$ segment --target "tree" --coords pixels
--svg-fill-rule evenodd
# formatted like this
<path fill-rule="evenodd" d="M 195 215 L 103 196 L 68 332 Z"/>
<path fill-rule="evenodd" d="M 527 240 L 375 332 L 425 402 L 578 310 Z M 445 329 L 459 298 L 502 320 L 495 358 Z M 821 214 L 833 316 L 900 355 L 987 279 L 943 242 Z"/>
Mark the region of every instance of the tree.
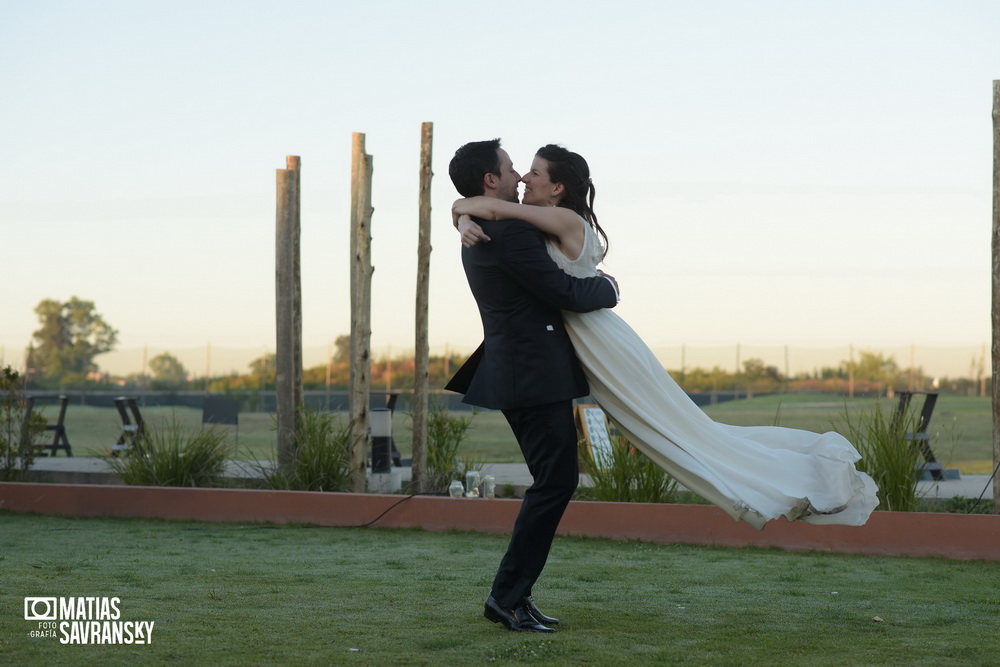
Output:
<path fill-rule="evenodd" d="M 752 358 L 743 361 L 743 379 L 745 380 L 748 397 L 752 399 L 754 392 L 774 392 L 780 381 L 780 375 L 775 367 L 765 365 L 764 361 L 758 358 Z"/>
<path fill-rule="evenodd" d="M 43 379 L 81 381 L 90 373 L 97 370 L 94 358 L 113 349 L 117 341 L 118 332 L 105 322 L 101 315 L 97 313 L 93 302 L 82 300 L 74 296 L 66 304 L 50 299 L 42 300 L 35 310 L 41 326 L 34 334 L 27 361 L 31 373 Z"/>
<path fill-rule="evenodd" d="M 179 360 L 169 353 L 165 352 L 152 358 L 149 363 L 149 366 L 155 386 L 165 387 L 163 388 L 182 386 L 188 381 L 188 372 Z"/>
<path fill-rule="evenodd" d="M 351 337 L 348 335 L 339 335 L 334 342 L 335 351 L 332 360 L 334 364 L 343 363 L 350 363 L 350 357 Z"/>
<path fill-rule="evenodd" d="M 274 384 L 276 379 L 276 354 L 271 353 L 253 361 L 248 365 L 251 370 L 251 375 L 256 383 L 260 384 L 262 380 L 266 384 Z"/>
<path fill-rule="evenodd" d="M 854 377 L 856 382 L 873 384 L 879 394 L 885 391 L 890 395 L 900 375 L 899 368 L 893 356 L 886 358 L 882 354 L 870 351 L 860 351 L 858 360 L 854 366 Z M 845 368 L 849 366 L 850 361 L 843 361 L 841 365 Z"/>

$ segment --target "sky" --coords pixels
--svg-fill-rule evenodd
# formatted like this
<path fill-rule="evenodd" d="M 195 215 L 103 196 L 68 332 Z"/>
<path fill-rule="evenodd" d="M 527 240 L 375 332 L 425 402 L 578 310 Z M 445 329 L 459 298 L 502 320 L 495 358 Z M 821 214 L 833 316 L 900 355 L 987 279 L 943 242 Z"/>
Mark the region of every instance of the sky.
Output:
<path fill-rule="evenodd" d="M 275 173 L 290 155 L 301 156 L 303 333 L 307 364 L 321 362 L 333 339 L 350 331 L 349 238 L 352 133 L 362 132 L 373 160 L 372 347 L 377 357 L 414 348 L 420 123 L 434 123 L 430 300 L 430 349 L 471 352 L 481 339 L 481 323 L 462 270 L 449 207 L 457 196 L 447 176 L 448 160 L 464 142 L 499 137 L 521 171 L 544 143 L 560 143 L 588 159 L 597 193 L 595 210 L 612 243 L 604 268 L 623 289 L 618 311 L 656 351 L 783 349 L 879 349 L 959 350 L 956 374 L 991 340 L 992 82 L 1000 77 L 1000 2 L 730 1 L 471 3 L 466 0 L 427 2 L 90 1 L 0 2 L 0 244 L 0 345 L 5 362 L 17 365 L 39 322 L 33 308 L 44 299 L 86 298 L 119 333 L 119 352 L 96 359 L 105 369 L 123 372 L 145 354 L 170 351 L 197 373 L 239 368 L 274 346 Z"/>

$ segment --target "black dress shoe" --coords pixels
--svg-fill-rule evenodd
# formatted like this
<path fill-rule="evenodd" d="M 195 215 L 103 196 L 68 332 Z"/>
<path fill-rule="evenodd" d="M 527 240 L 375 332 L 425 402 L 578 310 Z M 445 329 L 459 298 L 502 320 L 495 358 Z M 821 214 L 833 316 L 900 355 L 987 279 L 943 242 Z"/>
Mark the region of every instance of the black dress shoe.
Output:
<path fill-rule="evenodd" d="M 555 629 L 542 625 L 532 614 L 523 602 L 513 609 L 506 608 L 501 605 L 490 595 L 486 601 L 484 609 L 484 617 L 495 623 L 502 623 L 508 630 L 517 631 L 548 633 L 555 632 Z"/>
<path fill-rule="evenodd" d="M 526 606 L 533 617 L 542 624 L 553 625 L 559 624 L 559 619 L 545 615 L 539 609 L 535 603 L 532 596 L 528 596 L 521 602 Z"/>

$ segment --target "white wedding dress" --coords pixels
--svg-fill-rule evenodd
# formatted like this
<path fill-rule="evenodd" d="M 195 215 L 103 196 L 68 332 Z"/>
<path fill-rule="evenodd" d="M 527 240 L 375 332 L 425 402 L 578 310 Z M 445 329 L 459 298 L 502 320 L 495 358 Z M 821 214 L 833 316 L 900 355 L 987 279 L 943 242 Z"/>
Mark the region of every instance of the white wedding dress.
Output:
<path fill-rule="evenodd" d="M 589 382 L 591 395 L 634 446 L 684 486 L 736 518 L 761 529 L 767 521 L 780 517 L 815 524 L 863 525 L 878 504 L 877 488 L 871 477 L 853 466 L 861 457 L 848 440 L 834 432 L 819 434 L 797 429 L 772 426 L 742 427 L 714 422 L 686 395 L 639 337 L 614 311 L 607 309 L 584 313 L 562 312 L 567 328 Z M 584 248 L 579 258 L 570 260 L 549 240 L 548 252 L 563 270 L 576 277 L 594 277 L 602 252 L 592 228 L 581 219 L 586 231 Z"/>

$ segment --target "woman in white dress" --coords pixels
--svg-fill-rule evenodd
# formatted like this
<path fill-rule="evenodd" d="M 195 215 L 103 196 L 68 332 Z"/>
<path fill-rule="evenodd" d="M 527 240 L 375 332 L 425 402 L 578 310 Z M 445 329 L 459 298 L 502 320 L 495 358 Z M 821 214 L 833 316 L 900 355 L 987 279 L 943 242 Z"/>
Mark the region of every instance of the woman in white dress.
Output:
<path fill-rule="evenodd" d="M 876 485 L 870 476 L 854 468 L 860 454 L 842 435 L 832 432 L 822 434 L 776 426 L 742 427 L 713 422 L 680 388 L 639 337 L 617 314 L 608 309 L 585 313 L 563 312 L 566 326 L 590 385 L 591 395 L 634 446 L 686 487 L 730 514 L 760 529 L 770 520 L 780 517 L 816 524 L 863 525 L 878 504 Z M 453 204 L 453 215 L 465 245 L 490 241 L 470 216 L 494 220 L 519 219 L 533 224 L 547 234 L 550 255 L 565 272 L 578 277 L 595 276 L 607 250 L 607 237 L 593 213 L 594 188 L 587 163 L 581 156 L 554 144 L 540 148 L 522 181 L 525 186 L 521 204 L 485 197 L 462 198 Z"/>

